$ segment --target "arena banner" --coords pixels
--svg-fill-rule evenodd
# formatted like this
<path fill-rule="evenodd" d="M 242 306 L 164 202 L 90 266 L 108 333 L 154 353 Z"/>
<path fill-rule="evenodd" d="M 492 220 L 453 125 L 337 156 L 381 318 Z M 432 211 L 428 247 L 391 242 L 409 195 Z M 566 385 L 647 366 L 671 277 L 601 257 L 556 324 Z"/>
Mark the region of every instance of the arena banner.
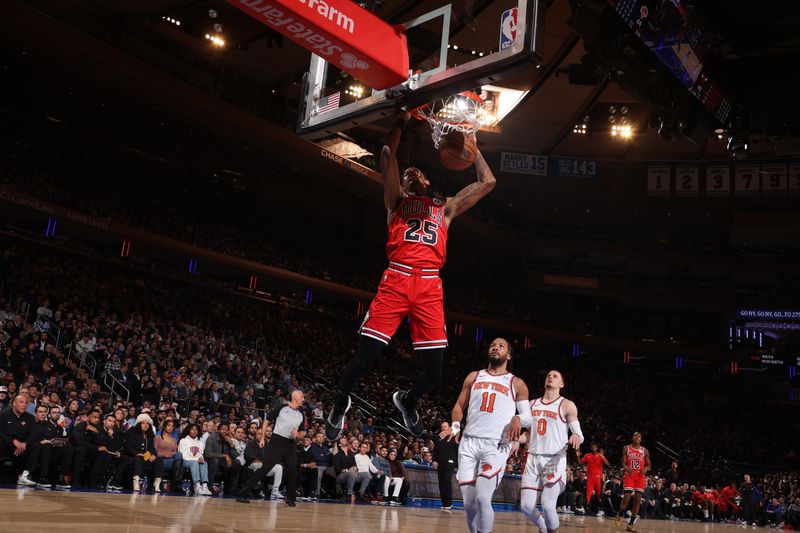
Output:
<path fill-rule="evenodd" d="M 647 183 L 647 192 L 648 196 L 669 196 L 671 193 L 671 168 L 668 166 L 648 166 Z"/>
<path fill-rule="evenodd" d="M 675 186 L 676 196 L 697 196 L 699 193 L 699 167 L 695 166 L 678 166 L 675 170 Z"/>
<path fill-rule="evenodd" d="M 548 172 L 548 162 L 546 156 L 522 153 L 501 152 L 501 172 L 546 176 Z"/>
<path fill-rule="evenodd" d="M 762 193 L 765 195 L 786 195 L 788 192 L 788 173 L 786 164 L 776 164 L 774 165 L 764 165 L 762 171 Z"/>
<path fill-rule="evenodd" d="M 550 157 L 549 162 L 550 174 L 554 176 L 565 177 L 584 177 L 595 178 L 599 176 L 599 162 L 594 160 L 590 160 L 566 157 Z"/>
<path fill-rule="evenodd" d="M 758 165 L 740 165 L 735 167 L 735 196 L 759 195 L 760 191 L 760 169 Z"/>
<path fill-rule="evenodd" d="M 311 52 L 374 89 L 386 89 L 404 82 L 409 78 L 409 60 L 405 34 L 402 27 L 394 27 L 368 11 L 355 2 L 347 0 L 226 0 L 232 5 Z"/>
<path fill-rule="evenodd" d="M 793 162 L 789 164 L 789 188 L 790 194 L 796 195 L 800 193 L 800 162 Z"/>
<path fill-rule="evenodd" d="M 409 494 L 414 497 L 436 499 L 440 499 L 437 471 L 430 467 L 404 464 L 406 478 L 411 485 Z M 510 504 L 514 505 L 519 501 L 521 482 L 521 476 L 515 475 L 505 475 L 493 496 L 493 502 Z M 453 495 L 455 499 L 463 499 L 455 475 L 452 477 Z"/>
<path fill-rule="evenodd" d="M 729 196 L 731 191 L 730 174 L 730 166 L 708 166 L 706 169 L 706 196 Z"/>

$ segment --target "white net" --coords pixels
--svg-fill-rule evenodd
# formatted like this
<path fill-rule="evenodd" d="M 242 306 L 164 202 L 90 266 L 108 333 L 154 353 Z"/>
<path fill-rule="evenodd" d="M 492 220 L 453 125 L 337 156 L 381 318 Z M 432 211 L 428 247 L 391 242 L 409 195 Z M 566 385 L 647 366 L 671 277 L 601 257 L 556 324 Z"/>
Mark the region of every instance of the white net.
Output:
<path fill-rule="evenodd" d="M 438 149 L 441 140 L 453 131 L 458 131 L 466 135 L 473 135 L 480 129 L 485 105 L 484 101 L 473 93 L 465 92 L 442 99 L 414 110 L 413 115 L 420 120 L 426 120 L 431 128 L 431 134 L 434 145 Z"/>

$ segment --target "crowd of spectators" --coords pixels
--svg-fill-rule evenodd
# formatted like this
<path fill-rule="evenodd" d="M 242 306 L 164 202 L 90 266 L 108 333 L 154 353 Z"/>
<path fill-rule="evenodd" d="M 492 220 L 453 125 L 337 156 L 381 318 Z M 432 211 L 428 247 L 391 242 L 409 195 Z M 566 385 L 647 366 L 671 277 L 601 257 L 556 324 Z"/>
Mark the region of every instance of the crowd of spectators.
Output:
<path fill-rule="evenodd" d="M 0 384 L 0 402 L 8 413 L 14 396 L 22 398 L 15 412 L 28 411 L 48 433 L 14 463 L 23 471 L 20 482 L 63 488 L 85 485 L 142 490 L 143 478 L 160 481 L 149 488 L 203 494 L 231 490 L 249 474 L 260 450 L 253 450 L 262 413 L 283 403 L 288 392 L 296 388 L 306 392 L 309 440 L 301 448 L 302 497 L 341 497 L 352 501 L 403 502 L 409 488 L 402 471 L 403 464 L 432 465 L 436 442 L 428 437 L 413 439 L 387 428 L 394 413 L 387 398 L 413 375 L 416 367 L 410 345 L 397 341 L 358 392 L 374 410 L 352 410 L 347 419 L 348 440 L 329 446 L 318 433 L 331 402 L 330 388 L 352 351 L 355 320 L 253 301 L 230 294 L 213 294 L 205 288 L 183 286 L 154 276 L 131 273 L 66 253 L 10 246 L 0 263 L 3 280 L 37 318 L 27 324 L 7 300 L 0 302 Z M 796 453 L 797 430 L 793 427 L 766 440 L 759 428 L 776 427 L 792 416 L 791 407 L 754 404 L 731 410 L 707 402 L 687 420 L 685 412 L 693 408 L 693 383 L 679 379 L 604 375 L 602 379 L 581 379 L 582 375 L 599 375 L 601 370 L 576 366 L 567 369 L 568 395 L 578 403 L 586 434 L 616 457 L 633 428 L 643 432 L 659 472 L 674 454 L 685 461 L 679 509 L 666 513 L 664 504 L 643 510 L 645 516 L 691 518 L 708 510 L 710 519 L 731 519 L 727 508 L 686 497 L 686 491 L 714 494 L 737 477 L 735 463 L 761 458 L 786 463 L 797 458 L 775 456 L 775 449 Z M 793 520 L 797 496 L 796 474 L 785 474 L 787 481 L 770 475 L 758 483 L 757 521 L 775 517 L 775 504 L 787 522 Z M 460 382 L 448 378 L 438 394 L 421 402 L 420 410 L 429 429 L 446 417 Z M 480 343 L 454 336 L 448 356 L 454 368 L 475 368 L 485 361 Z M 648 410 L 632 410 L 618 398 L 649 398 L 655 378 L 669 390 L 669 399 Z M 514 369 L 537 391 L 543 367 L 551 361 L 520 357 Z M 580 470 L 576 467 L 576 489 L 565 492 L 566 508 L 587 508 L 580 500 Z M 266 497 L 277 498 L 283 472 L 275 471 L 261 490 Z M 125 386 L 124 401 L 115 398 L 104 385 L 102 375 L 109 375 Z M 522 457 L 515 455 L 510 458 L 506 474 L 520 474 Z M 79 361 L 98 361 L 94 377 Z M 371 466 L 356 457 L 365 443 Z M 382 453 L 397 460 L 386 468 Z M 4 451 L 17 447 L 12 437 Z M 651 490 L 659 488 L 654 477 Z"/>

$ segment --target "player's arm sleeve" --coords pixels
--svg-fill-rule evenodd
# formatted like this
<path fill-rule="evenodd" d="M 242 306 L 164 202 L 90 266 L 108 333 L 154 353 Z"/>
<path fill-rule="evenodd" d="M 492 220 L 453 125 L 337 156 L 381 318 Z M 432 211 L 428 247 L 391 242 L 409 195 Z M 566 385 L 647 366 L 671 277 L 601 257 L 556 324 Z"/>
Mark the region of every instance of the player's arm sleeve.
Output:
<path fill-rule="evenodd" d="M 520 420 L 521 427 L 526 428 L 530 428 L 532 424 L 532 418 L 530 408 L 530 404 L 528 400 L 516 400 L 517 415 Z"/>
<path fill-rule="evenodd" d="M 576 419 L 568 424 L 568 426 L 573 435 L 577 435 L 579 438 L 581 443 L 583 443 L 585 439 L 580 426 L 580 422 Z"/>

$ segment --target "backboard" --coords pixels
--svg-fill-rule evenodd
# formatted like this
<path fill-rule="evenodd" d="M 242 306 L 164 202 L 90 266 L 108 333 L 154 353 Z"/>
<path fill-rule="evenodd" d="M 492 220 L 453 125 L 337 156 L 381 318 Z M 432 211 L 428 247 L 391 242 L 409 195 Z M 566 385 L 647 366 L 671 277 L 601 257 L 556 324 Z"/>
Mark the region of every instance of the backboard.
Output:
<path fill-rule="evenodd" d="M 524 93 L 524 89 L 504 86 L 502 82 L 526 69 L 536 68 L 540 65 L 544 0 L 454 0 L 448 3 L 441 0 L 412 3 L 387 0 L 387 9 L 396 5 L 401 13 L 392 16 L 401 18 L 407 41 L 409 57 L 409 77 L 404 83 L 388 89 L 376 90 L 340 70 L 320 57 L 312 54 L 309 70 L 304 77 L 297 133 L 307 139 L 318 139 L 345 130 L 362 126 L 410 110 L 439 98 L 469 90 L 477 92 L 484 99 L 492 102 L 493 115 L 482 126 L 492 130 Z"/>

